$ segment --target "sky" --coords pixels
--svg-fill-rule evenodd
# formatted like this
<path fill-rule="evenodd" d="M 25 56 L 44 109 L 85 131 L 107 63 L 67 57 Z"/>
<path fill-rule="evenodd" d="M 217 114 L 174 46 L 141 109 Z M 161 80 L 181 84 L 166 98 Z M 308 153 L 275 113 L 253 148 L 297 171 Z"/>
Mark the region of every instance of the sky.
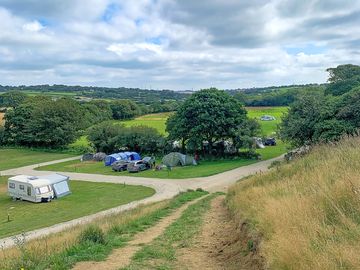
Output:
<path fill-rule="evenodd" d="M 292 0 L 208 0 L 204 1 L 182 0 L 0 0 L 0 85 L 64 84 L 73 85 L 119 87 L 133 87 L 157 89 L 194 90 L 211 87 L 227 89 L 326 82 L 328 75 L 325 69 L 342 64 L 360 64 L 360 0 Z"/>

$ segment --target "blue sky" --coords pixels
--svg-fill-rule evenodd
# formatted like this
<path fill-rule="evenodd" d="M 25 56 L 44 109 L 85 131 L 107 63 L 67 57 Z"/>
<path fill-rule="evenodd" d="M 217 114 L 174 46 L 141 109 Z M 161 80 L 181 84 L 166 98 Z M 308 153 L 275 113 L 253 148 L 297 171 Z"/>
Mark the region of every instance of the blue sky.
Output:
<path fill-rule="evenodd" d="M 326 68 L 348 63 L 360 64 L 360 1 L 316 0 L 301 1 L 279 0 L 229 0 L 225 1 L 213 0 L 201 1 L 179 0 L 116 0 L 0 0 L 0 85 L 56 84 L 135 87 L 159 89 L 199 89 L 214 86 L 222 89 L 277 85 L 327 82 Z"/>

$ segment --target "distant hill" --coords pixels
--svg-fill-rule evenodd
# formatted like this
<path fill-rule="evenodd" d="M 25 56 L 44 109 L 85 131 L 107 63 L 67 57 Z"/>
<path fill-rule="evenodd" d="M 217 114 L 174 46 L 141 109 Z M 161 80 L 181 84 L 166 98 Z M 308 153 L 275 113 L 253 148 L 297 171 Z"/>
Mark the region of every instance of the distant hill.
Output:
<path fill-rule="evenodd" d="M 118 88 L 101 87 L 81 86 L 53 85 L 16 86 L 0 86 L 0 93 L 12 90 L 16 90 L 24 92 L 30 95 L 44 94 L 56 97 L 61 96 L 71 96 L 84 101 L 94 98 L 99 99 L 129 99 L 141 104 L 150 104 L 155 102 L 176 101 L 181 101 L 185 99 L 193 93 L 193 91 L 187 90 L 180 91 L 166 90 L 154 90 L 135 88 L 118 87 Z M 256 88 L 226 89 L 227 92 L 235 97 L 247 106 L 286 106 L 293 102 L 296 96 L 306 89 L 312 89 L 315 91 L 321 91 L 325 89 L 325 84 L 308 84 L 304 85 L 274 86 Z"/>
<path fill-rule="evenodd" d="M 121 87 L 117 88 L 99 87 L 56 85 L 35 85 L 33 86 L 0 86 L 0 92 L 6 92 L 12 90 L 16 90 L 28 93 L 33 95 L 40 94 L 45 94 L 55 96 L 78 96 L 91 98 L 112 99 L 129 99 L 141 103 L 145 103 L 159 102 L 171 100 L 179 101 L 184 99 L 192 93 L 191 91 L 183 91 L 179 92 L 170 90 L 151 90 L 135 88 L 131 88 Z"/>

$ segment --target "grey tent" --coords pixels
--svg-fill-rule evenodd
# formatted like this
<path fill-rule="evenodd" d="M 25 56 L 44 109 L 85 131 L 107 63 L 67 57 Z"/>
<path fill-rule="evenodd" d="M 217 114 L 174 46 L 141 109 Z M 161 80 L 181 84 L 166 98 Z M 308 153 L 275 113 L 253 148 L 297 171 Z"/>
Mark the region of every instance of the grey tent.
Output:
<path fill-rule="evenodd" d="M 170 167 L 181 166 L 192 165 L 196 165 L 196 162 L 192 156 L 182 154 L 178 152 L 172 152 L 163 157 L 162 161 L 162 165 L 163 164 Z"/>
<path fill-rule="evenodd" d="M 90 153 L 86 153 L 88 154 L 84 154 L 81 159 L 81 161 L 88 161 L 93 160 L 94 155 Z"/>
<path fill-rule="evenodd" d="M 93 160 L 96 161 L 104 161 L 106 157 L 106 154 L 102 152 L 97 152 L 99 153 L 95 153 L 93 157 Z"/>

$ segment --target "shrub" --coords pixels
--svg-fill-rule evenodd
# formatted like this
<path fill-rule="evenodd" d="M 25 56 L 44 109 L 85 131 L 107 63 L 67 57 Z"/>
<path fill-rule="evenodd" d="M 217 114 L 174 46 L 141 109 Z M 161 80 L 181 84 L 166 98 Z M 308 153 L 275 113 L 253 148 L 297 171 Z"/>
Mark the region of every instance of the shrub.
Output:
<path fill-rule="evenodd" d="M 91 242 L 99 244 L 106 244 L 104 232 L 98 227 L 92 225 L 88 227 L 83 231 L 82 232 L 79 237 L 79 241 L 80 243 Z"/>

